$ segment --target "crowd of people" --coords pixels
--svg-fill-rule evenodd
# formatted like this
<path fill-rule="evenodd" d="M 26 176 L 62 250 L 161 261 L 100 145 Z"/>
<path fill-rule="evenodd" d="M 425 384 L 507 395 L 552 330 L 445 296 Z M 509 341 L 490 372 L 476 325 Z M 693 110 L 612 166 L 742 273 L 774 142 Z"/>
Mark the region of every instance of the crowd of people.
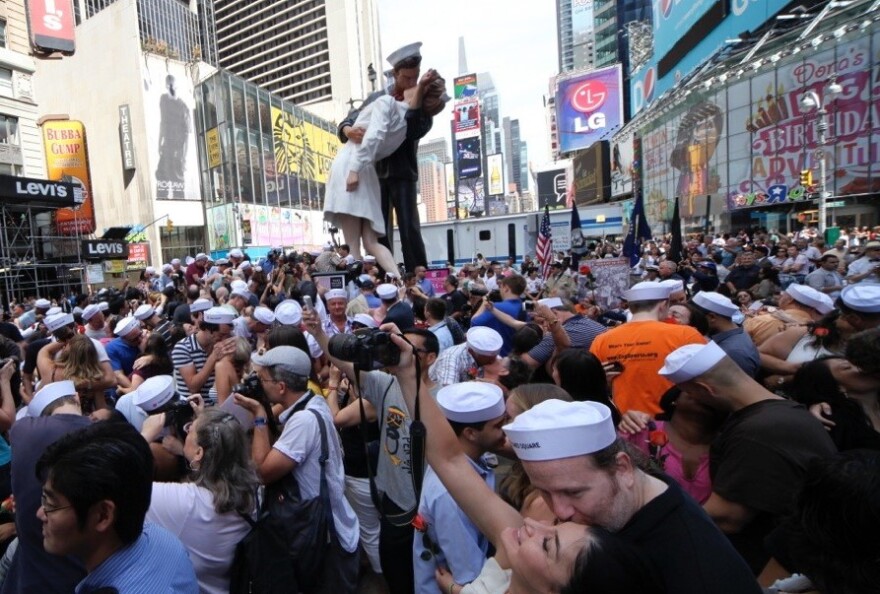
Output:
<path fill-rule="evenodd" d="M 598 303 L 590 261 L 621 255 L 619 243 L 598 241 L 581 259 L 560 253 L 546 278 L 532 255 L 495 262 L 479 256 L 434 282 L 425 267 L 387 276 L 370 255 L 356 261 L 345 244 L 303 254 L 274 249 L 256 262 L 239 248 L 216 260 L 203 253 L 144 270 L 137 281 L 76 295 L 30 296 L 12 305 L 0 329 L 0 500 L 1 592 L 231 592 L 237 550 L 271 500 L 290 486 L 303 501 L 324 500 L 329 514 L 328 539 L 308 573 L 297 564 L 299 592 L 355 592 L 368 572 L 389 591 L 452 594 L 519 592 L 781 592 L 862 593 L 876 591 L 880 573 L 876 535 L 880 520 L 880 240 L 849 233 L 830 247 L 809 231 L 795 236 L 746 229 L 735 234 L 692 237 L 677 258 L 667 237 L 648 242 L 629 274 L 629 286 L 609 304 Z"/>

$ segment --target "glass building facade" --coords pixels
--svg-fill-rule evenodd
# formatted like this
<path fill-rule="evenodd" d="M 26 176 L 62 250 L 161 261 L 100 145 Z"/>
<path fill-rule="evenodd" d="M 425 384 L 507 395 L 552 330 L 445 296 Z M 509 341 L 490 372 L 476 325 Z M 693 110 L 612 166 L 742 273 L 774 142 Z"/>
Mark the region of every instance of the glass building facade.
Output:
<path fill-rule="evenodd" d="M 243 79 L 225 71 L 219 71 L 196 86 L 196 128 L 202 189 L 209 227 L 222 220 L 220 229 L 209 229 L 211 249 L 215 251 L 234 245 L 287 245 L 307 241 L 302 232 L 292 231 L 289 223 L 309 219 L 313 228 L 322 217 L 324 193 L 331 163 L 340 145 L 335 126 Z M 237 237 L 227 227 L 242 227 L 241 235 Z"/>

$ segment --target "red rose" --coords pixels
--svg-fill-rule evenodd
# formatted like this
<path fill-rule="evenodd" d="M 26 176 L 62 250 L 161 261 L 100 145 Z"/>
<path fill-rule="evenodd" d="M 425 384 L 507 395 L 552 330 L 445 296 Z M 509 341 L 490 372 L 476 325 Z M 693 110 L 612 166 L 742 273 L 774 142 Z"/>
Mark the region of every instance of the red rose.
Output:
<path fill-rule="evenodd" d="M 417 514 L 411 522 L 411 525 L 418 531 L 422 533 L 426 532 L 428 528 L 428 522 L 422 516 Z"/>
<path fill-rule="evenodd" d="M 816 327 L 813 332 L 814 336 L 821 337 L 825 337 L 829 335 L 829 329 L 824 327 Z"/>
<path fill-rule="evenodd" d="M 660 448 L 668 444 L 669 439 L 667 433 L 661 429 L 649 431 L 649 443 L 653 446 Z"/>

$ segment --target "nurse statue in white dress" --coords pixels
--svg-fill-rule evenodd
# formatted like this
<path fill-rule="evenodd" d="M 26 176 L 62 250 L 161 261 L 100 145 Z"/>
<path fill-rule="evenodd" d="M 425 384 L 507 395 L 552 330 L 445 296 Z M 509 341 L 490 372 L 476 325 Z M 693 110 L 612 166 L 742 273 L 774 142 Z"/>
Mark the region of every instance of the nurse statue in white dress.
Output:
<path fill-rule="evenodd" d="M 396 101 L 392 95 L 384 95 L 367 105 L 358 115 L 355 126 L 366 128 L 362 143 L 348 142 L 341 147 L 332 163 L 326 188 L 324 218 L 340 229 L 356 261 L 362 258 L 360 247 L 362 241 L 366 252 L 376 257 L 377 263 L 388 273 L 395 277 L 400 276 L 392 254 L 387 248 L 378 242 L 378 238 L 385 235 L 385 223 L 381 206 L 380 186 L 374 164 L 393 153 L 405 140 L 408 130 L 407 123 L 414 118 L 407 118 L 407 111 L 423 109 L 432 116 L 442 111 L 448 98 L 445 93 L 445 83 L 435 70 L 430 70 L 424 74 L 416 87 L 405 92 L 403 101 Z"/>

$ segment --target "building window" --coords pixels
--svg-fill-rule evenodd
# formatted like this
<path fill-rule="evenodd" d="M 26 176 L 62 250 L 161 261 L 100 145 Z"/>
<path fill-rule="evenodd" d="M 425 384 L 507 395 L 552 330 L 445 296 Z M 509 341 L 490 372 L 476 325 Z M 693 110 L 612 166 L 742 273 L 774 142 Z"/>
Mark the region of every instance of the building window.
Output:
<path fill-rule="evenodd" d="M 0 47 L 5 48 L 7 47 L 7 21 L 4 19 L 0 19 Z"/>
<path fill-rule="evenodd" d="M 12 164 L 8 163 L 0 163 L 0 174 L 14 176 L 19 177 L 23 175 L 23 168 L 19 165 Z"/>
<path fill-rule="evenodd" d="M 18 118 L 0 113 L 0 144 L 7 144 L 16 146 L 20 145 Z"/>
<path fill-rule="evenodd" d="M 0 68 L 0 95 L 9 96 L 13 96 L 12 70 L 5 68 Z"/>

